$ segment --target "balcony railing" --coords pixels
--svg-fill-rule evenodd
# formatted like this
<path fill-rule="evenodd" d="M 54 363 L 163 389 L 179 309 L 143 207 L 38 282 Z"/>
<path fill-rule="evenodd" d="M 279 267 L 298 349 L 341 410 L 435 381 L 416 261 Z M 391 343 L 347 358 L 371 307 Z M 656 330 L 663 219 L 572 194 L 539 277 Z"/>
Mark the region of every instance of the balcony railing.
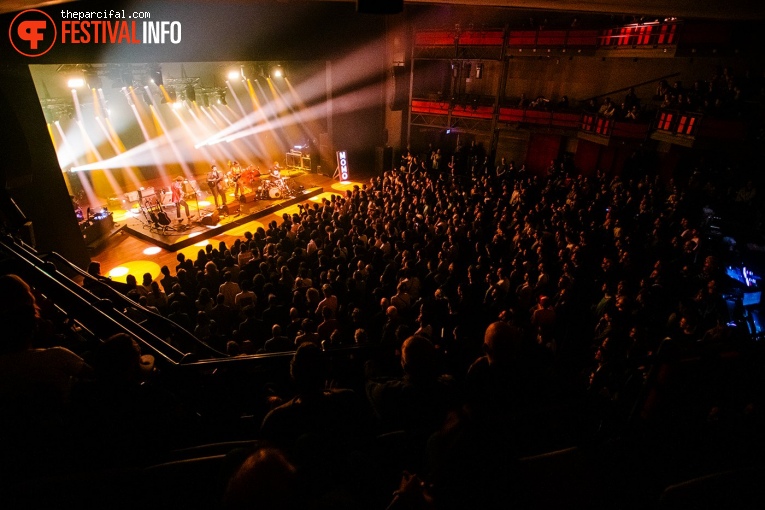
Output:
<path fill-rule="evenodd" d="M 511 30 L 506 33 L 500 29 L 476 31 L 432 30 L 415 32 L 414 47 L 501 47 L 504 43 L 510 49 L 534 48 L 538 47 L 553 48 L 560 48 L 635 47 L 652 48 L 658 46 L 678 45 L 681 24 L 676 21 L 668 21 L 631 25 L 615 28 L 599 30 L 575 29 L 551 30 L 547 29 L 525 30 Z"/>
<path fill-rule="evenodd" d="M 631 139 L 645 139 L 651 126 L 650 122 L 629 121 L 603 117 L 593 113 L 584 113 L 572 111 L 557 111 L 541 109 L 514 107 L 500 107 L 497 114 L 497 122 L 501 124 L 516 124 L 530 127 L 551 128 L 565 130 L 573 130 L 606 137 L 615 137 Z M 494 106 L 453 104 L 445 101 L 413 100 L 411 106 L 412 113 L 446 117 L 451 113 L 451 117 L 486 120 L 492 120 L 494 115 Z"/>
<path fill-rule="evenodd" d="M 676 45 L 678 41 L 679 29 L 679 23 L 675 22 L 657 22 L 638 25 L 631 25 L 602 31 L 598 37 L 598 46 L 606 46 L 645 47 Z"/>
<path fill-rule="evenodd" d="M 655 129 L 661 131 L 676 135 L 688 137 L 695 137 L 701 125 L 702 113 L 694 113 L 682 112 L 675 110 L 659 110 L 657 114 L 655 122 Z"/>

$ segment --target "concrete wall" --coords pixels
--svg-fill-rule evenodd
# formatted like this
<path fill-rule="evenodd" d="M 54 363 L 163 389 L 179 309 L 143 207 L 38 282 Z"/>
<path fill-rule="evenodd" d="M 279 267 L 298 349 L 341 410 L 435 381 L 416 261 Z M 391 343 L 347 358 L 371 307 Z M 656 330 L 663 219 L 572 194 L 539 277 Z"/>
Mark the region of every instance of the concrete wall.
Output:
<path fill-rule="evenodd" d="M 3 141 L 3 164 L 0 171 L 0 186 L 4 186 L 23 213 L 31 221 L 37 249 L 42 252 L 57 251 L 79 266 L 86 267 L 89 259 L 64 179 L 56 157 L 41 109 L 29 107 L 38 103 L 31 75 L 27 66 L 9 66 L 0 69 L 0 118 L 4 119 L 0 127 L 0 137 Z M 0 216 L 8 217 L 8 211 L 0 211 Z"/>

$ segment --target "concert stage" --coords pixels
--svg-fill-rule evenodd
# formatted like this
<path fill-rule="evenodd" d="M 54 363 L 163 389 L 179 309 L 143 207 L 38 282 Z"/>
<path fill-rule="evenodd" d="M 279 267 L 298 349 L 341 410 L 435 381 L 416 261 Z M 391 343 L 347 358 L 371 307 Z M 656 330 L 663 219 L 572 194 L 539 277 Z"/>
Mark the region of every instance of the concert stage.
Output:
<path fill-rule="evenodd" d="M 304 187 L 304 194 L 279 200 L 262 200 L 243 204 L 239 215 L 224 216 L 214 225 L 201 225 L 196 213 L 196 203 L 189 202 L 192 217 L 191 227 L 185 231 L 169 231 L 163 234 L 155 229 L 150 229 L 144 216 L 138 209 L 131 209 L 132 203 L 126 203 L 121 207 L 116 203 L 111 203 L 109 209 L 114 215 L 115 227 L 119 226 L 120 235 L 110 235 L 90 252 L 92 259 L 101 263 L 102 274 L 116 281 L 125 282 L 128 273 L 139 277 L 147 272 L 154 278 L 160 277 L 161 266 L 175 267 L 177 254 L 182 253 L 187 257 L 196 258 L 199 250 L 210 244 L 217 247 L 221 241 L 230 246 L 238 239 L 243 239 L 246 231 L 254 232 L 260 227 L 266 228 L 270 221 L 282 222 L 282 214 L 300 213 L 297 204 L 318 204 L 334 195 L 343 195 L 354 187 L 363 185 L 361 181 L 339 182 L 321 174 L 301 174 L 293 177 Z M 213 209 L 213 205 L 204 205 L 211 196 L 199 199 L 201 214 L 210 214 Z M 175 217 L 175 206 L 164 206 L 173 226 L 178 223 Z M 229 201 L 233 201 L 233 189 L 230 189 Z M 145 187 L 159 183 L 143 182 Z"/>
<path fill-rule="evenodd" d="M 195 199 L 187 200 L 192 218 L 187 219 L 183 207 L 181 213 L 181 222 L 176 217 L 176 207 L 172 204 L 164 204 L 162 208 L 169 221 L 169 225 L 165 226 L 158 224 L 136 204 L 132 209 L 122 211 L 123 231 L 137 238 L 169 251 L 174 252 L 218 235 L 252 221 L 274 213 L 286 207 L 302 203 L 324 192 L 324 186 L 331 187 L 332 181 L 324 177 L 313 174 L 307 174 L 291 178 L 290 188 L 294 191 L 290 195 L 279 198 L 256 198 L 254 193 L 246 193 L 246 202 L 240 202 L 230 189 L 227 193 L 227 212 L 216 210 L 212 196 L 202 190 Z"/>

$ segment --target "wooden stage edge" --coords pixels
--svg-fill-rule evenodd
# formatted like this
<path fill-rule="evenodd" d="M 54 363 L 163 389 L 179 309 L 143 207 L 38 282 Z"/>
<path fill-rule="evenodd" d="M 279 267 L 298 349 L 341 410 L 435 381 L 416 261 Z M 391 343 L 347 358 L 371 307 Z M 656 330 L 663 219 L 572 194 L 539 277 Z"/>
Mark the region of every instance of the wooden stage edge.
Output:
<path fill-rule="evenodd" d="M 127 232 L 135 237 L 171 252 L 174 252 L 215 236 L 242 225 L 274 213 L 283 208 L 302 203 L 306 200 L 324 192 L 324 187 L 316 187 L 299 194 L 296 197 L 281 201 L 250 213 L 234 220 L 223 223 L 219 222 L 215 227 L 207 228 L 192 236 L 165 235 L 145 230 L 144 225 L 139 222 L 137 229 L 135 225 L 126 224 L 122 231 Z"/>

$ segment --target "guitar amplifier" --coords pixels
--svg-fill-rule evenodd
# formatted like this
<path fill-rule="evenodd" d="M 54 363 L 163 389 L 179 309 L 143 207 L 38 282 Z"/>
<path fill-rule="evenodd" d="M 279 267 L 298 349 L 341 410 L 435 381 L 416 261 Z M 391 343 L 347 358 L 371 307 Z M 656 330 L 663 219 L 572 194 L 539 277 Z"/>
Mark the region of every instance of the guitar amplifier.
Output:
<path fill-rule="evenodd" d="M 160 197 L 153 195 L 143 195 L 143 201 L 142 205 L 147 208 L 158 208 L 160 205 Z"/>
<path fill-rule="evenodd" d="M 172 192 L 168 190 L 167 191 L 162 188 L 161 187 L 159 195 L 161 198 L 161 202 L 163 206 L 165 205 L 169 205 L 173 204 L 172 197 Z"/>
<path fill-rule="evenodd" d="M 185 179 L 182 183 L 182 189 L 183 193 L 187 195 L 195 193 L 198 189 L 199 188 L 197 182 L 193 180 L 192 181 L 186 180 Z"/>

